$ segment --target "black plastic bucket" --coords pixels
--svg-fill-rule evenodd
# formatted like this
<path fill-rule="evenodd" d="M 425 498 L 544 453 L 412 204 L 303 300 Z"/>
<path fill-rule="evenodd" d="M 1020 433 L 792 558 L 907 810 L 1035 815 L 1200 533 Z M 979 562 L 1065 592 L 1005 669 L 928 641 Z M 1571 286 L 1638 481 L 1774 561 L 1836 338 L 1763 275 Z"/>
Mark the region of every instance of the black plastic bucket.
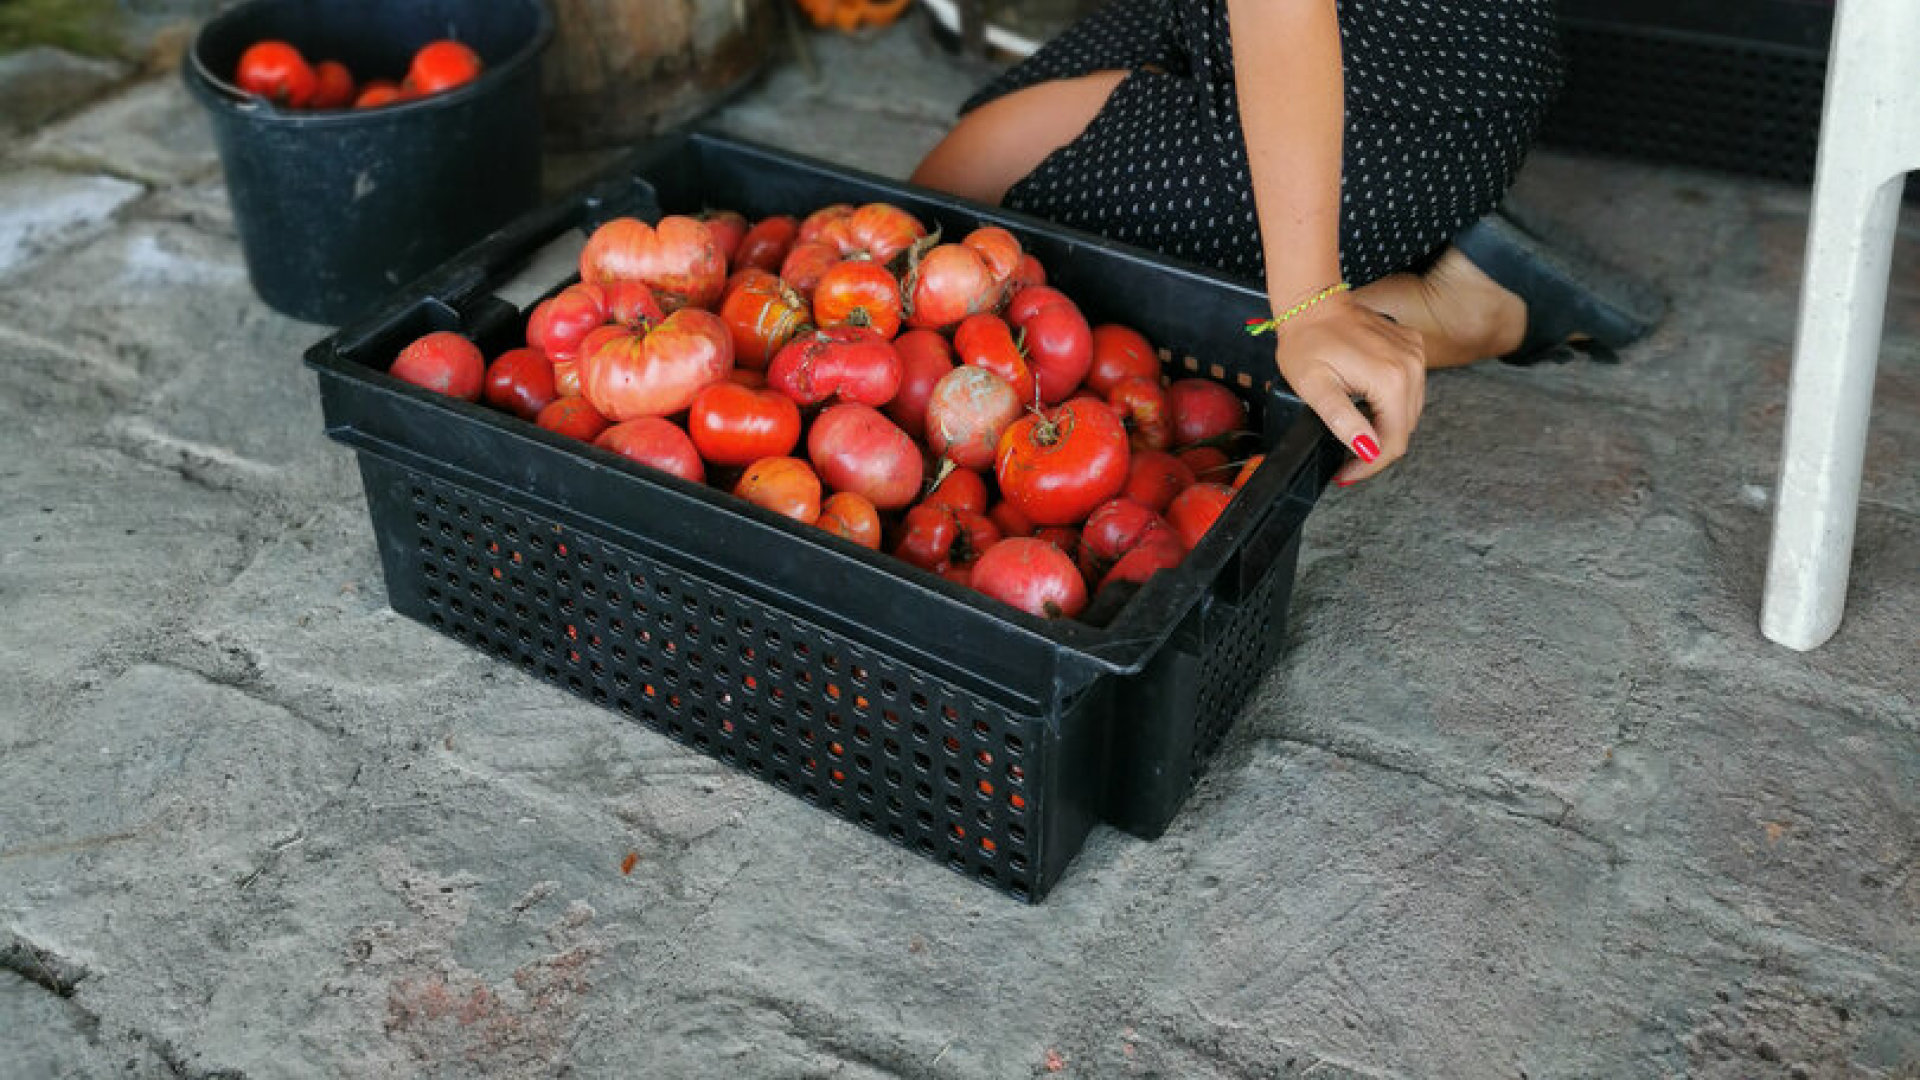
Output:
<path fill-rule="evenodd" d="M 250 0 L 205 23 L 182 69 L 185 81 L 210 115 L 253 288 L 270 307 L 297 318 L 338 326 L 472 243 L 537 206 L 541 192 L 540 55 L 553 35 L 553 18 L 544 0 Z M 342 60 L 359 79 L 403 77 L 415 49 L 442 37 L 459 40 L 478 52 L 485 66 L 481 78 L 448 92 L 378 109 L 301 112 L 281 110 L 239 91 L 231 82 L 241 53 L 259 40 L 287 40 L 312 60 Z"/>

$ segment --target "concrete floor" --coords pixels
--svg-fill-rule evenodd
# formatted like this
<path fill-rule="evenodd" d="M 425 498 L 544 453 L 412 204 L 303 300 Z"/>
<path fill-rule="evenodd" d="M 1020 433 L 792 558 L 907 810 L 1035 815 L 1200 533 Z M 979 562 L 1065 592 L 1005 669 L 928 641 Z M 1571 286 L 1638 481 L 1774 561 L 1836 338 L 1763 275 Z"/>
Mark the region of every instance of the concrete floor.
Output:
<path fill-rule="evenodd" d="M 1169 834 L 1151 844 L 1100 828 L 1046 905 L 1025 908 L 391 613 L 352 456 L 323 437 L 314 380 L 297 359 L 325 330 L 273 315 L 249 291 L 208 130 L 177 83 L 39 54 L 33 84 L 72 87 L 28 116 L 0 98 L 0 656 L 0 1077 L 363 1077 L 1642 1077 L 1920 1077 L 1920 243 L 1920 216 L 1909 207 L 1897 256 L 1846 623 L 1830 645 L 1803 656 L 1766 643 L 1756 629 L 1807 204 L 1804 189 L 1680 170 L 1541 153 L 1526 169 L 1522 193 L 1672 294 L 1673 317 L 1617 366 L 1484 367 L 1437 376 L 1413 455 L 1376 482 L 1328 495 L 1311 517 L 1293 599 L 1290 644 Z M 898 176 L 911 167 L 982 72 L 936 53 L 911 26 L 862 42 L 815 40 L 821 82 L 786 66 L 717 118 L 735 132 Z"/>

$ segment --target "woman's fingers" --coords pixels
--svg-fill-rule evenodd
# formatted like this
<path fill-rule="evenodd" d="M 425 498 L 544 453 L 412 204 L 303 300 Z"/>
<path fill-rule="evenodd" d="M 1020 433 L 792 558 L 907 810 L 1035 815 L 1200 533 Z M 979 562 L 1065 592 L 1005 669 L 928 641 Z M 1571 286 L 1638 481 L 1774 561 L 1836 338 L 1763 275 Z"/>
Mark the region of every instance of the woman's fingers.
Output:
<path fill-rule="evenodd" d="M 1332 366 L 1316 365 L 1296 379 L 1289 379 L 1295 392 L 1307 406 L 1313 410 L 1338 440 L 1345 445 L 1363 462 L 1378 461 L 1382 452 L 1381 435 L 1354 404 L 1350 397 L 1353 390 Z"/>
<path fill-rule="evenodd" d="M 1280 342 L 1277 356 L 1282 372 L 1301 399 L 1319 415 L 1333 433 L 1359 459 L 1343 467 L 1335 478 L 1342 487 L 1377 474 L 1405 454 L 1424 407 L 1424 356 L 1421 335 L 1357 305 L 1338 314 L 1331 312 Z M 1355 395 L 1365 400 L 1371 419 L 1352 403 Z"/>

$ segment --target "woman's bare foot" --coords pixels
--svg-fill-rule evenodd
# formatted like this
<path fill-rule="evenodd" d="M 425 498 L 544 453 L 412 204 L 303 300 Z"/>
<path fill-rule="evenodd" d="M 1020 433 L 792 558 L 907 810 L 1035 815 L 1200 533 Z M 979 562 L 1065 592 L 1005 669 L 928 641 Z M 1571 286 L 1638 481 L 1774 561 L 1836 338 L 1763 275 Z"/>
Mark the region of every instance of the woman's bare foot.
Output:
<path fill-rule="evenodd" d="M 1512 352 L 1521 346 L 1527 327 L 1527 309 L 1524 301 L 1489 278 L 1457 249 L 1450 246 L 1423 275 L 1404 273 L 1382 278 L 1355 291 L 1355 298 L 1422 333 L 1428 369 L 1459 367 Z"/>

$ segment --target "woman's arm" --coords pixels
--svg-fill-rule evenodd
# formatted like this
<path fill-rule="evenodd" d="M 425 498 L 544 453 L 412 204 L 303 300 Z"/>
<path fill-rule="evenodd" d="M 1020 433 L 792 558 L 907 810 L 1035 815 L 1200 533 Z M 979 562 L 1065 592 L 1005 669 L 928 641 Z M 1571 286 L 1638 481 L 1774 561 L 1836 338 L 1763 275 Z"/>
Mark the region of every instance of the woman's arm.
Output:
<path fill-rule="evenodd" d="M 1340 281 L 1339 228 L 1345 102 L 1341 41 L 1334 0 L 1228 0 L 1236 88 L 1261 235 L 1270 304 L 1278 313 Z M 1354 301 L 1350 294 L 1335 294 L 1283 323 L 1277 330 L 1276 362 L 1290 386 L 1363 461 L 1349 465 L 1338 478 L 1344 485 L 1378 472 L 1404 452 L 1424 399 L 1424 361 L 1419 335 Z M 1356 393 L 1370 402 L 1373 424 L 1350 401 Z"/>

